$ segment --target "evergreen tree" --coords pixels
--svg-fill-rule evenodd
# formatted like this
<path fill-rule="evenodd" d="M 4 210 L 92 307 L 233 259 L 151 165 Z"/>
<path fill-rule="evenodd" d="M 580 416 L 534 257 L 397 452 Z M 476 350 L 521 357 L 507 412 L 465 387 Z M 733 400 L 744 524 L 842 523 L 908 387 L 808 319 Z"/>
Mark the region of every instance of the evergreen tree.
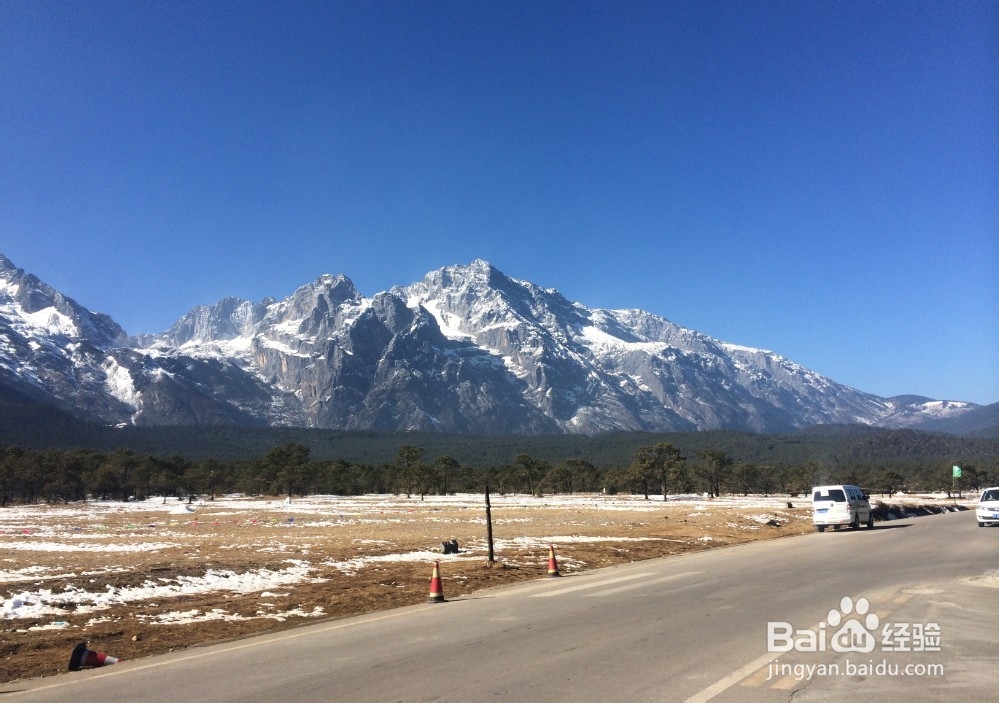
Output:
<path fill-rule="evenodd" d="M 728 479 L 733 462 L 724 451 L 713 449 L 698 450 L 698 456 L 703 462 L 699 468 L 700 475 L 707 483 L 712 496 L 717 497 L 721 496 L 721 488 Z"/>

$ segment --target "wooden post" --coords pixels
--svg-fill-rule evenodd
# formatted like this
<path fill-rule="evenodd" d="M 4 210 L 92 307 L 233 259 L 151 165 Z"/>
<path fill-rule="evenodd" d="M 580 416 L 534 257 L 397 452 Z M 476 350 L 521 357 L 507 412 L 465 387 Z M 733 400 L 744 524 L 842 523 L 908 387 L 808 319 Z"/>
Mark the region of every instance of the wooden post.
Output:
<path fill-rule="evenodd" d="M 492 563 L 495 561 L 494 556 L 494 550 L 492 529 L 491 512 L 489 488 L 487 483 L 485 487 L 485 497 L 486 519 L 487 533 L 488 555 L 488 562 Z"/>

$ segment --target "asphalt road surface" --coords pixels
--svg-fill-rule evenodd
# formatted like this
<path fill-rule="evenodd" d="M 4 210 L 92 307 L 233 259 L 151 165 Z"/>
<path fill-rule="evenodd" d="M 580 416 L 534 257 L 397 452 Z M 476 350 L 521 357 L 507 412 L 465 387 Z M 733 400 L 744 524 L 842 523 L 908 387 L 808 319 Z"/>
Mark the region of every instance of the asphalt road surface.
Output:
<path fill-rule="evenodd" d="M 999 700 L 999 528 L 978 528 L 972 511 L 877 524 L 873 530 L 844 530 L 761 542 L 492 589 L 441 603 L 432 603 L 304 627 L 298 629 L 1 687 L 0 700 L 97 702 L 132 701 L 184 703 L 195 701 L 708 701 L 942 700 Z M 441 574 L 446 597 L 448 577 L 444 563 Z"/>

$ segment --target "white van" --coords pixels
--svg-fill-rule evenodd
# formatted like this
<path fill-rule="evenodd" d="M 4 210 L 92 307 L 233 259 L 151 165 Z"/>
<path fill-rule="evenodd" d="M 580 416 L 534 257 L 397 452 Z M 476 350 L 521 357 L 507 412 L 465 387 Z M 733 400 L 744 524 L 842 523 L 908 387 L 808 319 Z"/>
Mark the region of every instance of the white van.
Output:
<path fill-rule="evenodd" d="M 999 487 L 993 487 L 984 489 L 976 509 L 976 515 L 979 527 L 999 524 Z"/>
<path fill-rule="evenodd" d="M 812 487 L 813 523 L 819 532 L 823 532 L 828 525 L 837 530 L 842 526 L 848 525 L 855 530 L 864 522 L 869 529 L 873 527 L 874 519 L 868 496 L 858 487 L 853 485 L 831 485 Z"/>

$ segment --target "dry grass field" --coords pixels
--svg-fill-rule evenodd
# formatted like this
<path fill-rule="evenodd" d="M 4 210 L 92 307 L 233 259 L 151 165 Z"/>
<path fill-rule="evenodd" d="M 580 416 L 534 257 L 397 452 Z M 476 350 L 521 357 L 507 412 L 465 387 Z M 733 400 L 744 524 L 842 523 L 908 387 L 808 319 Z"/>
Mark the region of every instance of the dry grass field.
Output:
<path fill-rule="evenodd" d="M 483 588 L 547 577 L 550 549 L 554 547 L 560 574 L 811 531 L 809 500 L 774 497 L 651 499 L 589 495 L 535 497 L 494 495 L 490 501 L 495 561 L 488 562 L 486 511 L 482 495 L 419 496 L 313 497 L 289 501 L 230 497 L 188 505 L 174 501 L 17 506 L 0 509 L 0 594 L 3 616 L 0 644 L 0 683 L 66 672 L 70 653 L 78 641 L 123 660 L 319 621 L 428 601 L 433 564 L 439 562 L 444 597 L 454 599 Z M 457 539 L 460 553 L 444 555 L 441 542 Z"/>

